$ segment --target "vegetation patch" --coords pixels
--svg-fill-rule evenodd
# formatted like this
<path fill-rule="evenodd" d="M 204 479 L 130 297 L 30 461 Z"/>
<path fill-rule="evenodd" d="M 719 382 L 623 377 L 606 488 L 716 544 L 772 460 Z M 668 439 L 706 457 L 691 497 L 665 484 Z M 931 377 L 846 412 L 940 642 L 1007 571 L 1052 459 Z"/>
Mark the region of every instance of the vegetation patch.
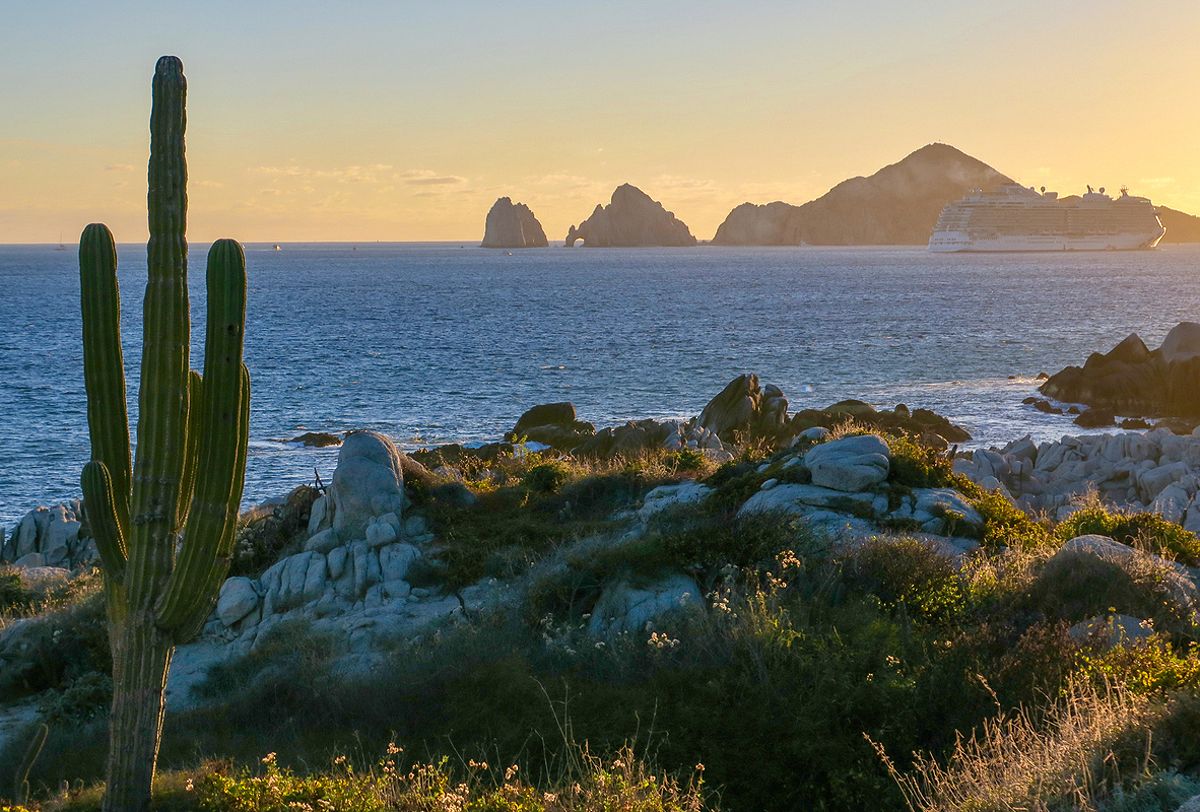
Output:
<path fill-rule="evenodd" d="M 1176 559 L 1190 566 L 1200 565 L 1200 538 L 1190 531 L 1153 513 L 1145 512 L 1126 512 L 1108 509 L 1096 502 L 1085 505 L 1058 525 L 1056 535 L 1065 541 L 1078 536 L 1093 534 L 1108 536 L 1119 542 L 1144 549 L 1154 553 Z"/>

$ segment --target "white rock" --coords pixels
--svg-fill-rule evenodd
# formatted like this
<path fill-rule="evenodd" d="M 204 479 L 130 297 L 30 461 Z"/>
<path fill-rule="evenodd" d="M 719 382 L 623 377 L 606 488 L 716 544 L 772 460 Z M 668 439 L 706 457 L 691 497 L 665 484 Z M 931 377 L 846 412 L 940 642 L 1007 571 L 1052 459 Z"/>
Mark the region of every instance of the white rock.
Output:
<path fill-rule="evenodd" d="M 421 556 L 420 551 L 412 544 L 398 543 L 381 547 L 378 552 L 382 581 L 387 583 L 406 579 L 412 563 Z"/>
<path fill-rule="evenodd" d="M 227 627 L 233 626 L 257 608 L 259 601 L 259 596 L 255 588 L 254 581 L 246 577 L 238 576 L 227 579 L 223 584 L 220 590 L 216 609 L 218 618 Z"/>
<path fill-rule="evenodd" d="M 337 533 L 331 527 L 318 532 L 307 540 L 302 549 L 307 552 L 329 553 L 336 547 L 340 546 L 340 540 Z"/>
<path fill-rule="evenodd" d="M 400 454 L 390 439 L 379 433 L 362 431 L 349 434 L 341 447 L 330 491 L 333 509 L 333 526 L 341 538 L 364 538 L 370 519 L 390 513 L 400 516 L 404 505 L 403 480 Z"/>
<path fill-rule="evenodd" d="M 817 446 L 805 453 L 804 462 L 811 472 L 813 484 L 848 492 L 861 491 L 883 482 L 889 474 L 889 451 L 885 442 L 875 434 L 841 438 Z"/>
<path fill-rule="evenodd" d="M 743 504 L 738 513 L 739 517 L 755 513 L 776 512 L 804 515 L 810 512 L 807 508 L 816 507 L 858 513 L 873 513 L 875 496 L 871 493 L 850 493 L 814 485 L 790 483 L 778 485 L 770 490 L 758 491 Z"/>
<path fill-rule="evenodd" d="M 1162 489 L 1150 505 L 1150 510 L 1168 521 L 1175 523 L 1182 523 L 1184 515 L 1191 498 L 1187 490 L 1178 483 L 1174 483 Z"/>
<path fill-rule="evenodd" d="M 667 614 L 675 611 L 698 610 L 703 608 L 703 599 L 693 579 L 684 575 L 673 575 L 650 584 L 635 585 L 628 581 L 617 582 L 604 590 L 594 609 L 588 625 L 588 632 L 592 637 L 600 638 L 622 633 L 642 633 Z"/>
<path fill-rule="evenodd" d="M 705 499 L 712 493 L 713 489 L 703 484 L 691 480 L 672 485 L 666 485 L 655 488 L 646 494 L 642 506 L 638 512 L 639 519 L 644 523 L 657 514 L 667 509 L 678 505 L 695 504 Z"/>

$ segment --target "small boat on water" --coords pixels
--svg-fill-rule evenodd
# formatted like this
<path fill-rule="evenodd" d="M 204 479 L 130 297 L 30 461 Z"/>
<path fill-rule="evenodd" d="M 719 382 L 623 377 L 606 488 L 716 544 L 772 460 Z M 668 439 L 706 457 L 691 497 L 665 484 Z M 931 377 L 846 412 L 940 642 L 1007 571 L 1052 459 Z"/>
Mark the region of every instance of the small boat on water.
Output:
<path fill-rule="evenodd" d="M 281 245 L 277 243 L 273 245 L 273 250 L 277 252 L 281 251 L 282 249 Z"/>

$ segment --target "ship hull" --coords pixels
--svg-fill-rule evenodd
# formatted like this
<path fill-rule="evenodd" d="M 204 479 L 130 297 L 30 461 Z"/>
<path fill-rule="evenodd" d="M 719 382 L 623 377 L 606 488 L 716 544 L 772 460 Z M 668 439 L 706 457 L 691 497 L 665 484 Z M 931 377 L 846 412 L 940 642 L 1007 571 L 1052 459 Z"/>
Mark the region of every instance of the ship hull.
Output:
<path fill-rule="evenodd" d="M 1048 235 L 1012 235 L 988 237 L 974 236 L 962 231 L 941 231 L 933 232 L 927 250 L 937 253 L 1055 252 L 1084 251 L 1121 251 L 1146 250 L 1155 248 L 1165 233 L 1165 229 L 1158 233 L 1146 234 Z"/>

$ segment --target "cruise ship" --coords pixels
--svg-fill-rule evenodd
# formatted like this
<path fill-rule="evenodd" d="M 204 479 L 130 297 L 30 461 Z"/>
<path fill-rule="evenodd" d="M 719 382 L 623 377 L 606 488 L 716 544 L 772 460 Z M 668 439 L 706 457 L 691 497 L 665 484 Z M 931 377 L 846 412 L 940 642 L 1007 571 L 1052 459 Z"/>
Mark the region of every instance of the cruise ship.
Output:
<path fill-rule="evenodd" d="M 1156 246 L 1166 232 L 1148 198 L 1129 195 L 1124 187 L 1116 200 L 1106 194 L 1103 187 L 1096 191 L 1089 186 L 1086 195 L 1060 200 L 1056 192 L 1039 191 L 1010 183 L 990 192 L 976 191 L 944 208 L 930 237 L 928 248 L 934 252 L 1004 252 L 1126 250 L 1150 249 Z"/>

